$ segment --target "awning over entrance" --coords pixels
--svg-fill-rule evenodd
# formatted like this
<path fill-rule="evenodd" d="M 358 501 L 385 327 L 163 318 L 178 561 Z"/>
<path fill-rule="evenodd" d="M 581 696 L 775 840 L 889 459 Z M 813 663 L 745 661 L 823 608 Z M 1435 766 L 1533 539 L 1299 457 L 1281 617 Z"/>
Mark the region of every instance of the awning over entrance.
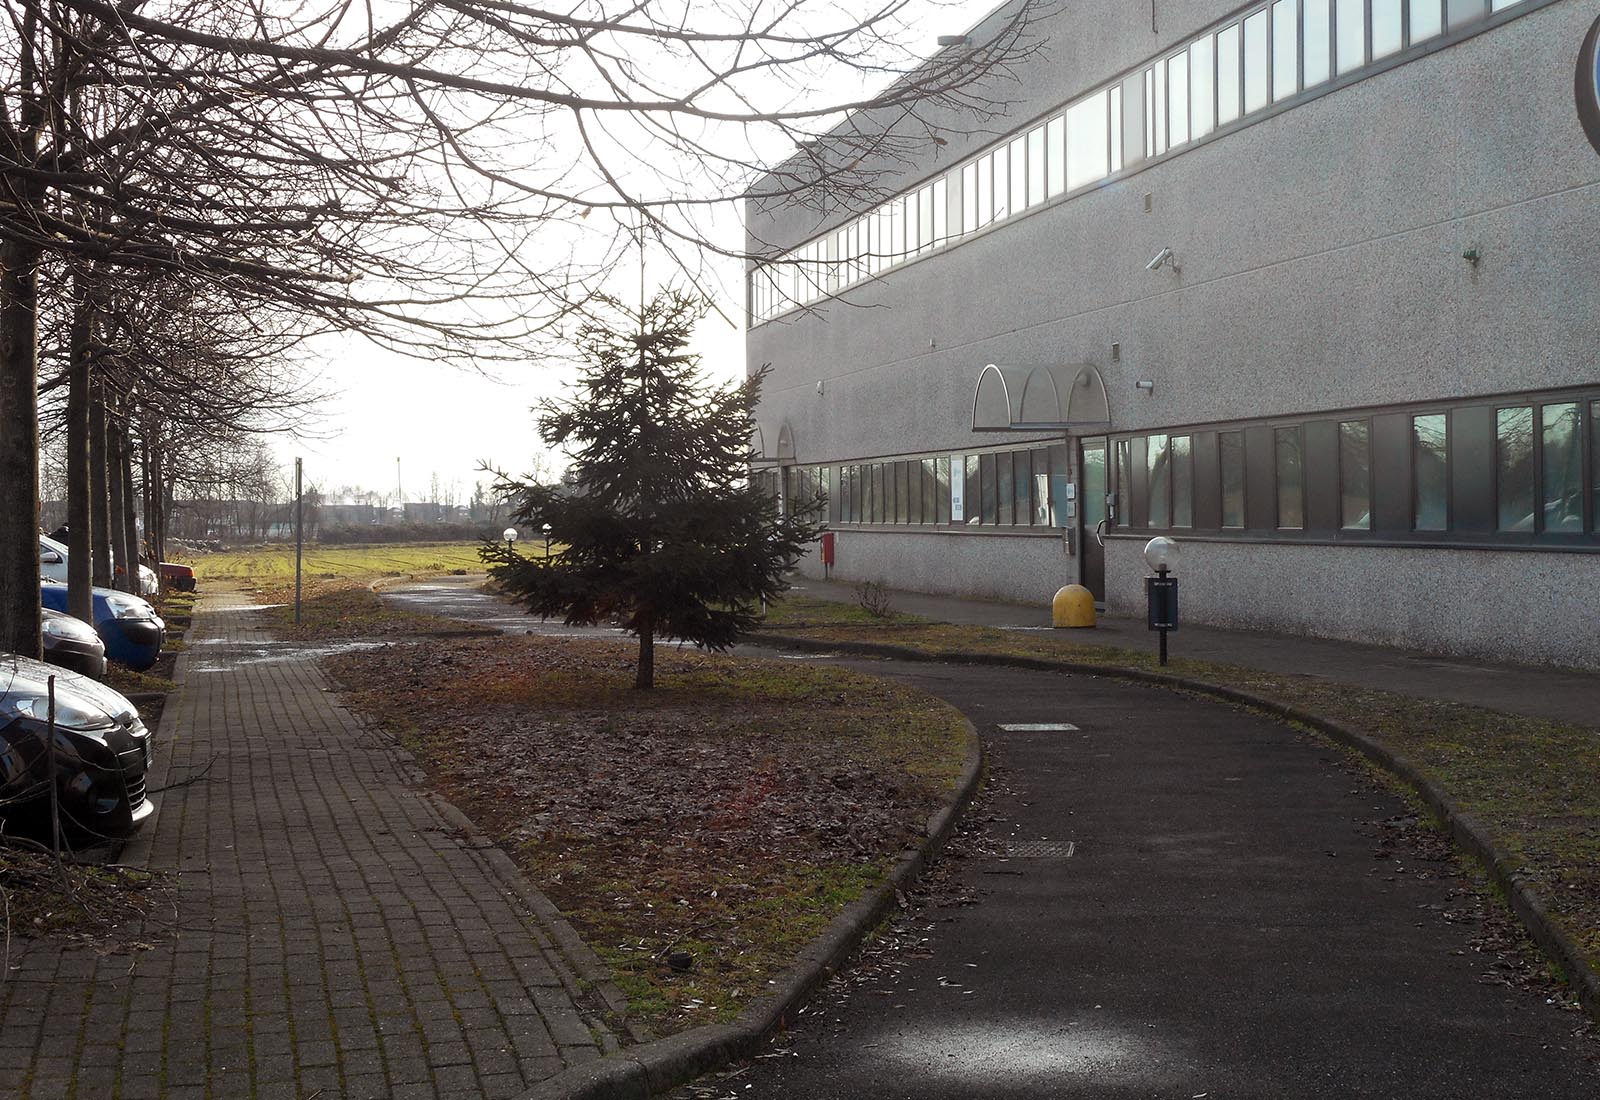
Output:
<path fill-rule="evenodd" d="M 977 431 L 1030 431 L 1051 430 L 1083 434 L 1107 431 L 1110 426 L 1107 393 L 1100 372 L 1091 365 L 1069 365 L 1022 367 L 989 364 L 981 370 L 974 394 L 972 430 Z"/>
<path fill-rule="evenodd" d="M 760 423 L 752 421 L 751 428 L 750 444 L 752 452 L 752 467 L 758 469 L 793 463 L 795 456 L 792 427 L 786 422 L 779 426 L 775 448 L 769 450 L 766 443 L 766 432 Z"/>

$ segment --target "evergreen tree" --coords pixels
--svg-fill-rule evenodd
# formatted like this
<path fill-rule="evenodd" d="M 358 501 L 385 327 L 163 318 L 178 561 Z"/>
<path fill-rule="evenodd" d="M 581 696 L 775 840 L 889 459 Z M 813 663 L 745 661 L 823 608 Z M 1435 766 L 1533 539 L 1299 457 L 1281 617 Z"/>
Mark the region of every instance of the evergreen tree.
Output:
<path fill-rule="evenodd" d="M 514 503 L 513 523 L 532 532 L 548 526 L 553 556 L 526 556 L 507 543 L 487 542 L 479 554 L 506 591 L 532 613 L 561 618 L 570 626 L 616 620 L 640 639 L 636 688 L 652 688 L 654 639 L 682 639 L 712 650 L 725 650 L 756 624 L 761 603 L 777 598 L 788 587 L 785 576 L 817 533 L 820 500 L 806 501 L 785 517 L 776 497 L 749 476 L 751 415 L 766 369 L 737 385 L 717 386 L 702 377 L 698 356 L 685 351 L 691 330 L 707 309 L 702 299 L 667 290 L 632 315 L 610 301 L 610 311 L 633 331 L 605 322 L 588 323 L 579 333 L 579 349 L 587 365 L 573 400 L 541 403 L 538 429 L 545 442 L 565 448 L 572 459 L 570 485 L 546 485 L 502 477 L 497 488 Z"/>

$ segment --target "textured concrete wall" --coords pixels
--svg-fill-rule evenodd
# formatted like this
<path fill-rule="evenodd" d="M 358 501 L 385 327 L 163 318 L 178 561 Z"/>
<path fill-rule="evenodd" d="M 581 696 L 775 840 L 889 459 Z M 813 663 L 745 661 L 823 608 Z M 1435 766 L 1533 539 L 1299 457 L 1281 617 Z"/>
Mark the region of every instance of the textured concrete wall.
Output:
<path fill-rule="evenodd" d="M 1600 628 L 1592 598 L 1597 559 L 1591 555 L 1470 550 L 1184 542 L 1179 552 L 1180 608 L 1184 620 L 1404 646 L 1460 656 L 1600 669 Z M 1143 615 L 1144 539 L 1107 540 L 1107 609 L 1118 613 Z"/>
<path fill-rule="evenodd" d="M 1077 582 L 1078 568 L 1075 560 L 1065 555 L 1060 535 L 1004 536 L 962 532 L 860 531 L 845 527 L 836 530 L 836 561 L 831 578 L 844 582 L 879 581 L 895 589 L 1047 605 L 1060 586 Z M 824 572 L 814 553 L 801 562 L 801 574 L 820 578 Z"/>

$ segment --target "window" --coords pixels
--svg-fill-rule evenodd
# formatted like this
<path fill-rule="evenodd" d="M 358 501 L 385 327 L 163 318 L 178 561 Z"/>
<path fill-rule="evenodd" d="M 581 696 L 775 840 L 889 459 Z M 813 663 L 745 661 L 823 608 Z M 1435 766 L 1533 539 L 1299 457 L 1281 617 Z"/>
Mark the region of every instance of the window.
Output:
<path fill-rule="evenodd" d="M 1130 525 L 1131 517 L 1132 463 L 1131 439 L 1116 440 L 1116 513 L 1112 518 L 1114 525 L 1126 527 Z"/>
<path fill-rule="evenodd" d="M 1052 463 L 1057 460 L 1056 452 L 1058 448 L 1052 448 L 1048 451 L 1040 450 L 1032 452 L 1033 490 L 1033 524 L 1037 526 L 1053 526 L 1052 485 Z M 1060 461 L 1064 462 L 1065 448 L 1059 448 L 1061 452 Z"/>
<path fill-rule="evenodd" d="M 932 248 L 935 242 L 935 213 L 933 188 L 929 186 L 922 189 L 919 194 L 919 251 L 924 252 Z"/>
<path fill-rule="evenodd" d="M 940 457 L 935 460 L 936 494 L 936 523 L 943 524 L 951 522 L 952 515 L 951 500 L 951 465 L 952 461 L 950 457 Z"/>
<path fill-rule="evenodd" d="M 1171 474 L 1168 435 L 1149 435 L 1146 448 L 1149 498 L 1148 511 L 1148 527 L 1163 528 L 1170 526 L 1169 504 L 1171 488 Z"/>
<path fill-rule="evenodd" d="M 895 463 L 897 470 L 897 521 L 903 523 L 921 523 L 920 492 L 921 488 L 920 469 L 920 462 L 914 461 Z"/>
<path fill-rule="evenodd" d="M 1409 0 L 1409 43 L 1414 44 L 1437 36 L 1443 32 L 1443 21 L 1442 0 Z"/>
<path fill-rule="evenodd" d="M 933 217 L 934 223 L 933 244 L 938 245 L 944 243 L 950 235 L 949 224 L 948 193 L 948 177 L 941 177 L 933 184 Z"/>
<path fill-rule="evenodd" d="M 1153 133 L 1154 150 L 1157 154 L 1165 152 L 1167 148 L 1167 124 L 1166 109 L 1167 103 L 1165 62 L 1159 62 L 1152 68 L 1153 84 L 1151 93 L 1154 106 Z"/>
<path fill-rule="evenodd" d="M 964 494 L 964 505 L 965 523 L 972 524 L 980 523 L 981 490 L 981 470 L 979 456 L 968 454 L 965 459 Z"/>
<path fill-rule="evenodd" d="M 1193 471 L 1190 436 L 1173 436 L 1170 443 L 1172 480 L 1172 526 L 1185 528 L 1193 526 Z"/>
<path fill-rule="evenodd" d="M 1365 420 L 1340 422 L 1339 431 L 1340 527 L 1346 530 L 1371 530 L 1371 466 L 1369 426 Z"/>
<path fill-rule="evenodd" d="M 1401 7 L 1402 0 L 1371 0 L 1371 57 L 1374 61 L 1399 51 L 1403 47 L 1402 32 Z"/>
<path fill-rule="evenodd" d="M 1197 139 L 1211 132 L 1215 124 L 1214 90 L 1215 60 L 1213 50 L 1213 39 L 1209 35 L 1192 44 L 1189 51 L 1191 125 L 1190 129 L 1192 137 Z"/>
<path fill-rule="evenodd" d="M 1217 86 L 1217 123 L 1220 126 L 1240 117 L 1241 88 L 1240 79 L 1241 68 L 1240 26 L 1235 24 L 1220 31 L 1216 36 Z M 1352 0 L 1360 7 L 1363 0 Z"/>
<path fill-rule="evenodd" d="M 1533 409 L 1528 407 L 1498 409 L 1496 416 L 1496 471 L 1497 531 L 1531 533 L 1535 530 L 1534 513 L 1535 479 L 1533 438 Z"/>
<path fill-rule="evenodd" d="M 1119 85 L 1111 90 L 1108 97 L 1110 138 L 1109 149 L 1110 162 L 1109 167 L 1110 172 L 1120 171 L 1123 166 L 1123 118 L 1122 89 Z"/>
<path fill-rule="evenodd" d="M 1048 122 L 1046 128 L 1046 187 L 1047 195 L 1052 197 L 1060 194 L 1065 190 L 1066 144 L 1065 116 L 1058 116 Z"/>
<path fill-rule="evenodd" d="M 1189 101 L 1189 55 L 1186 51 L 1170 58 L 1167 63 L 1169 104 L 1168 111 L 1170 146 L 1185 144 L 1189 139 L 1190 108 Z"/>
<path fill-rule="evenodd" d="M 1028 206 L 1027 141 L 1026 137 L 1019 136 L 1009 143 L 1008 150 L 1010 190 L 1010 200 L 1009 211 L 1013 214 L 1020 213 Z"/>
<path fill-rule="evenodd" d="M 1090 97 L 1069 109 L 1066 116 L 1067 140 L 1067 188 L 1071 190 L 1108 175 L 1106 134 L 1107 120 L 1106 95 L 1102 92 Z"/>
<path fill-rule="evenodd" d="M 1274 102 L 1294 95 L 1299 89 L 1298 55 L 1299 45 L 1298 0 L 1276 0 L 1272 8 L 1272 85 Z"/>
<path fill-rule="evenodd" d="M 962 219 L 961 232 L 970 233 L 979 227 L 978 178 L 978 163 L 965 165 L 962 170 Z"/>
<path fill-rule="evenodd" d="M 981 497 L 981 523 L 995 525 L 998 516 L 996 490 L 996 457 L 993 453 L 980 455 Z"/>
<path fill-rule="evenodd" d="M 1267 30 L 1268 18 L 1267 10 L 1262 9 L 1244 20 L 1244 112 L 1248 114 L 1264 107 L 1268 102 L 1269 43 Z"/>
<path fill-rule="evenodd" d="M 1595 529 L 1600 531 L 1600 399 L 1590 404 L 1590 426 L 1591 484 L 1593 488 L 1593 498 L 1591 512 Z"/>
<path fill-rule="evenodd" d="M 1542 439 L 1541 443 L 1543 530 L 1553 532 L 1580 532 L 1583 528 L 1582 441 L 1580 431 L 1579 405 L 1574 402 L 1542 406 Z"/>
<path fill-rule="evenodd" d="M 1221 490 L 1221 527 L 1226 528 L 1242 529 L 1245 525 L 1245 504 L 1243 436 L 1240 432 L 1219 432 L 1219 459 Z"/>
<path fill-rule="evenodd" d="M 1045 127 L 1039 126 L 1029 132 L 1027 140 L 1027 190 L 1026 201 L 1029 206 L 1035 205 L 1043 201 L 1046 196 L 1046 176 Z"/>
<path fill-rule="evenodd" d="M 1448 528 L 1447 417 L 1441 413 L 1413 417 L 1413 528 L 1418 531 L 1442 531 Z"/>
<path fill-rule="evenodd" d="M 1304 0 L 1303 15 L 1303 85 L 1308 89 L 1324 82 L 1329 78 L 1331 61 L 1330 20 L 1330 0 Z"/>
<path fill-rule="evenodd" d="M 1067 527 L 1069 523 L 1066 497 L 1070 483 L 1068 472 L 1068 448 L 1063 445 L 1055 445 L 1048 449 L 1049 494 L 1047 524 L 1056 527 Z M 1098 458 L 1100 473 L 1100 486 L 1099 493 L 1103 501 L 1104 491 L 1104 447 L 1089 453 Z M 1089 491 L 1087 475 L 1085 481 L 1085 496 Z"/>
<path fill-rule="evenodd" d="M 993 181 L 994 157 L 992 153 L 980 158 L 977 167 L 977 219 L 974 225 L 981 227 L 988 225 L 994 220 L 994 198 Z"/>
<path fill-rule="evenodd" d="M 1336 54 L 1336 73 L 1344 74 L 1362 66 L 1366 61 L 1365 24 L 1365 0 L 1335 0 Z"/>
<path fill-rule="evenodd" d="M 1010 525 L 1015 522 L 1014 501 L 1014 466 L 1012 452 L 1001 452 L 995 456 L 997 513 L 994 522 L 1000 525 Z"/>
<path fill-rule="evenodd" d="M 993 220 L 1001 220 L 1013 211 L 1008 202 L 1010 194 L 1009 171 L 1010 155 L 1009 148 L 1002 148 L 993 155 Z"/>
<path fill-rule="evenodd" d="M 1275 429 L 1275 450 L 1277 497 L 1277 528 L 1282 529 L 1304 529 L 1304 452 L 1301 427 Z"/>
<path fill-rule="evenodd" d="M 938 515 L 939 490 L 936 472 L 936 460 L 932 458 L 921 459 L 921 482 L 920 505 L 921 510 L 919 522 L 929 524 L 940 522 Z"/>
<path fill-rule="evenodd" d="M 1032 486 L 1031 451 L 1019 451 L 1014 454 L 1014 522 L 1019 525 L 1029 525 L 1032 521 L 1031 490 Z"/>

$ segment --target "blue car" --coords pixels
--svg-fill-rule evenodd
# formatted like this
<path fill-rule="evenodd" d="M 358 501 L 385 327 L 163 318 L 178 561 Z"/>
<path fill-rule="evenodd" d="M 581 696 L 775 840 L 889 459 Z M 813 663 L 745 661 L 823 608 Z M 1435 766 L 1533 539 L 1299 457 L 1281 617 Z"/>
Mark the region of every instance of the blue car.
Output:
<path fill-rule="evenodd" d="M 106 657 L 138 671 L 146 670 L 155 663 L 164 642 L 165 624 L 150 604 L 140 597 L 112 589 L 96 587 L 93 591 L 93 625 L 104 644 Z M 45 582 L 40 585 L 43 608 L 64 612 L 68 610 L 68 587 L 64 584 Z"/>

